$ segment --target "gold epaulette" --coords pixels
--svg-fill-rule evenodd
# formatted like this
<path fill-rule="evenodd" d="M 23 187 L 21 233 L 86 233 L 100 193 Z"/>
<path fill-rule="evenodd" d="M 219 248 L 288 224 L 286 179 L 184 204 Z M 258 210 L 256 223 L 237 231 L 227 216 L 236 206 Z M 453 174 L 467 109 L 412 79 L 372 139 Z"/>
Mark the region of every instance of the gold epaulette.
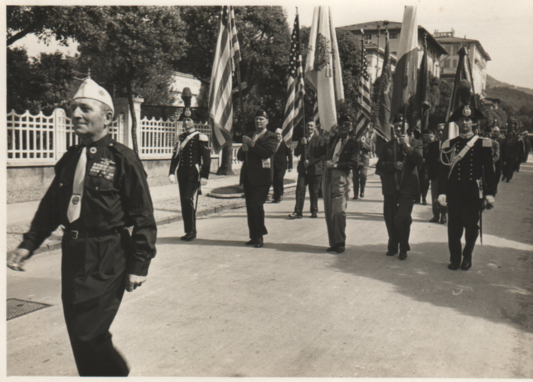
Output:
<path fill-rule="evenodd" d="M 441 149 L 448 149 L 450 146 L 450 142 L 451 141 L 447 140 L 442 144 Z"/>
<path fill-rule="evenodd" d="M 199 140 L 201 141 L 208 142 L 208 136 L 205 134 L 200 134 L 199 136 Z"/>
<path fill-rule="evenodd" d="M 491 139 L 482 137 L 482 146 L 485 147 L 491 147 L 492 149 L 492 141 Z"/>

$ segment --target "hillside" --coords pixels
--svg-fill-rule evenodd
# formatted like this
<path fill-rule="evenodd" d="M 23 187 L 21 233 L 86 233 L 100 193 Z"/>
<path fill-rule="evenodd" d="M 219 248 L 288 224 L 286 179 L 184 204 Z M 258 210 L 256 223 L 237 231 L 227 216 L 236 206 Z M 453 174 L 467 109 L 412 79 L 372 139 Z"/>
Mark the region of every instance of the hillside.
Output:
<path fill-rule="evenodd" d="M 503 108 L 507 110 L 507 111 L 512 110 L 516 113 L 523 114 L 530 114 L 533 110 L 533 94 L 522 91 L 515 88 L 505 87 L 489 87 L 486 89 L 487 97 L 492 98 L 500 98 Z"/>
<path fill-rule="evenodd" d="M 529 94 L 533 95 L 533 89 L 522 87 L 520 87 L 500 81 L 494 78 L 489 75 L 487 75 L 487 88 L 494 88 L 498 87 L 503 88 L 508 88 L 520 91 Z"/>

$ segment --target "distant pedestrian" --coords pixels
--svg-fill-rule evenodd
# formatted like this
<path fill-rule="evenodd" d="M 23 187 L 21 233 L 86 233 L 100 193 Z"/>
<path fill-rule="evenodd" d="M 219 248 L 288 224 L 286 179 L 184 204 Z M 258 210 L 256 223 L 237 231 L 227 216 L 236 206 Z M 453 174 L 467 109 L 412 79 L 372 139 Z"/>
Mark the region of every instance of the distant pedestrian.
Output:
<path fill-rule="evenodd" d="M 90 79 L 85 79 L 74 97 L 71 109 L 74 133 L 80 138 L 81 144 L 70 147 L 55 166 L 55 178 L 41 202 L 30 227 L 18 248 L 8 256 L 7 266 L 21 271 L 24 262 L 59 225 L 63 225 L 61 284 L 64 316 L 79 376 L 127 376 L 130 369 L 121 355 L 114 347 L 109 329 L 118 311 L 125 290 L 132 291 L 145 283 L 151 259 L 155 256 L 156 228 L 152 203 L 144 169 L 138 156 L 129 148 L 115 141 L 109 133 L 109 126 L 112 121 L 114 112 L 113 102 L 108 92 Z M 133 227 L 131 237 L 128 228 Z"/>
<path fill-rule="evenodd" d="M 445 142 L 442 147 L 442 159 L 443 163 L 439 176 L 439 204 L 448 207 L 448 243 L 450 255 L 450 262 L 448 266 L 449 270 L 469 270 L 472 265 L 472 256 L 480 228 L 479 224 L 484 206 L 492 207 L 495 201 L 495 175 L 493 163 L 493 145 L 490 139 L 479 137 L 473 133 L 473 122 L 484 118 L 483 114 L 474 107 L 467 104 L 458 108 L 450 117 L 449 122 L 455 122 L 459 129 L 459 136 Z M 465 245 L 463 249 L 461 239 L 464 232 L 465 238 Z"/>
<path fill-rule="evenodd" d="M 441 164 L 440 155 L 442 145 L 445 140 L 444 134 L 445 124 L 438 124 L 437 128 L 436 139 L 429 144 L 428 149 L 427 156 L 424 160 L 428 170 L 428 176 L 430 180 L 431 194 L 431 200 L 433 216 L 429 221 L 430 222 L 445 224 L 447 221 L 447 208 L 442 206 L 438 202 L 438 178 Z"/>
<path fill-rule="evenodd" d="M 269 119 L 267 112 L 263 110 L 258 110 L 255 115 L 255 131 L 246 133 L 243 137 L 243 143 L 238 152 L 238 159 L 243 162 L 240 177 L 240 184 L 243 185 L 245 197 L 250 240 L 245 244 L 259 248 L 263 247 L 264 243 L 263 238 L 268 232 L 265 225 L 265 218 L 264 207 L 273 178 L 273 157 L 278 145 L 278 140 L 275 134 L 267 130 Z"/>
<path fill-rule="evenodd" d="M 401 121 L 393 126 L 393 138 L 384 145 L 379 159 L 376 165 L 376 174 L 380 175 L 382 184 L 382 191 L 384 198 L 383 208 L 385 221 L 389 238 L 386 255 L 393 256 L 399 253 L 399 260 L 405 260 L 411 248 L 409 242 L 412 219 L 411 215 L 415 200 L 420 194 L 418 174 L 418 166 L 422 165 L 423 155 L 423 146 L 421 141 L 409 137 L 403 130 Z"/>
<path fill-rule="evenodd" d="M 185 132 L 179 136 L 173 151 L 169 172 L 169 179 L 171 183 L 176 183 L 176 168 L 180 197 L 181 210 L 184 224 L 185 235 L 181 237 L 181 240 L 188 241 L 194 240 L 197 235 L 196 222 L 196 211 L 198 196 L 201 192 L 201 186 L 206 186 L 208 180 L 210 169 L 210 150 L 208 146 L 208 139 L 207 135 L 199 133 L 196 129 L 196 123 L 198 119 L 194 112 L 187 107 L 180 116 Z"/>
<path fill-rule="evenodd" d="M 273 200 L 272 203 L 279 203 L 283 199 L 284 193 L 284 178 L 287 171 L 291 173 L 293 165 L 293 158 L 291 150 L 283 139 L 282 134 L 282 129 L 278 128 L 275 132 L 278 140 L 278 147 L 274 156 Z"/>
<path fill-rule="evenodd" d="M 346 215 L 347 201 L 349 197 L 349 178 L 350 170 L 356 167 L 358 163 L 360 150 L 359 143 L 348 136 L 353 127 L 352 119 L 348 115 L 343 115 L 339 120 L 338 132 L 330 137 L 328 142 L 325 140 L 322 145 L 316 148 L 313 154 L 314 160 L 325 155 L 327 160 L 325 164 L 323 179 L 323 190 L 324 206 L 329 242 L 328 252 L 342 253 L 345 251 L 346 233 Z"/>
<path fill-rule="evenodd" d="M 325 144 L 324 138 L 320 136 L 316 130 L 314 121 L 307 122 L 307 136 L 302 138 L 295 149 L 295 156 L 300 157 L 297 168 L 298 176 L 296 191 L 296 201 L 294 211 L 289 216 L 289 218 L 302 218 L 304 204 L 305 200 L 306 188 L 309 187 L 309 193 L 311 218 L 316 218 L 318 211 L 318 192 L 321 185 L 321 181 L 323 170 L 323 156 L 319 156 L 315 157 L 315 151 L 317 147 Z"/>
<path fill-rule="evenodd" d="M 423 205 L 427 205 L 427 196 L 429 189 L 430 184 L 428 163 L 427 162 L 429 146 L 432 141 L 431 136 L 431 131 L 427 129 L 422 132 L 423 156 L 423 162 L 419 167 L 418 165 L 420 188 L 420 197 Z"/>
<path fill-rule="evenodd" d="M 359 158 L 357 167 L 352 170 L 352 176 L 354 188 L 354 194 L 353 199 L 364 198 L 365 196 L 365 188 L 367 180 L 367 174 L 370 162 L 370 157 L 372 149 L 372 144 L 370 135 L 366 132 L 361 135 L 358 141 L 360 149 Z"/>

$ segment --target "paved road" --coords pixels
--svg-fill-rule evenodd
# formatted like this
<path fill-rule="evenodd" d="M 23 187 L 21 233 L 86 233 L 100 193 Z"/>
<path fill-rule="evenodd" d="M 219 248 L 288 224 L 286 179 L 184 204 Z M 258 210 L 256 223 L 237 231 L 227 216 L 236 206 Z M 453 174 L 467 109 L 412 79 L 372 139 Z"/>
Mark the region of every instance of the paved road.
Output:
<path fill-rule="evenodd" d="M 327 240 L 323 213 L 316 219 L 287 220 L 286 215 L 293 209 L 294 197 L 266 207 L 268 234 L 263 249 L 249 249 L 242 244 L 248 239 L 244 208 L 198 220 L 199 238 L 190 244 L 177 240 L 182 233 L 181 221 L 160 226 L 157 256 L 151 268 L 148 282 L 140 289 L 127 295 L 112 328 L 115 342 L 132 366 L 131 376 L 260 377 L 378 377 L 533 378 L 533 162 L 528 162 L 510 183 L 501 184 L 496 208 L 484 215 L 484 244 L 476 247 L 473 267 L 469 272 L 447 270 L 446 226 L 427 222 L 431 216 L 431 206 L 415 205 L 410 254 L 406 262 L 385 256 L 386 231 L 381 211 L 382 201 L 379 179 L 375 176 L 370 176 L 366 199 L 349 202 L 347 251 L 340 256 L 325 253 Z M 43 376 L 76 375 L 63 321 L 59 297 L 59 253 L 55 251 L 36 256 L 28 265 L 25 273 L 7 272 L 7 296 L 53 304 L 48 308 L 7 322 L 7 375 Z"/>

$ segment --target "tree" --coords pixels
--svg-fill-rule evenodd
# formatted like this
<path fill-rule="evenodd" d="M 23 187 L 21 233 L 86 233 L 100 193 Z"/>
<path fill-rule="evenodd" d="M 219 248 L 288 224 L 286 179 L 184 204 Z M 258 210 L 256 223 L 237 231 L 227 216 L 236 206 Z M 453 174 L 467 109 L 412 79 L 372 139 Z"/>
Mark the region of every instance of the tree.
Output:
<path fill-rule="evenodd" d="M 173 70 L 172 64 L 179 60 L 186 47 L 186 43 L 184 39 L 184 25 L 180 17 L 180 10 L 176 7 L 144 7 L 131 6 L 123 7 L 111 6 L 102 8 L 101 17 L 98 22 L 78 36 L 81 68 L 90 69 L 97 81 L 115 89 L 117 95 L 126 95 L 129 104 L 132 121 L 132 139 L 134 151 L 138 152 L 138 145 L 136 137 L 137 122 L 133 107 L 134 95 L 142 95 L 142 89 L 157 84 L 168 88 Z"/>

